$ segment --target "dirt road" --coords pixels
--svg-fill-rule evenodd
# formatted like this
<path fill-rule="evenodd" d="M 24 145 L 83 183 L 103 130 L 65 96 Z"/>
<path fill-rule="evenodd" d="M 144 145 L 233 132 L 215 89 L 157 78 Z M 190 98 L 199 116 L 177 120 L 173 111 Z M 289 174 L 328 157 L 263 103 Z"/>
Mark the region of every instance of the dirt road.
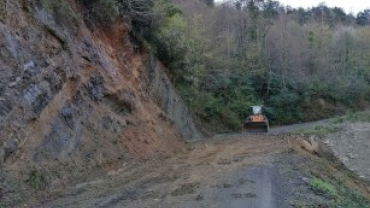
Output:
<path fill-rule="evenodd" d="M 336 201 L 321 192 L 316 190 L 310 185 L 310 181 L 317 176 L 334 181 L 341 181 L 338 190 L 347 190 L 347 186 L 364 196 L 369 196 L 369 189 L 350 174 L 340 169 L 342 166 L 302 150 L 296 137 L 285 134 L 304 127 L 311 127 L 321 124 L 315 123 L 274 128 L 266 135 L 231 134 L 218 136 L 206 141 L 193 142 L 187 146 L 189 151 L 159 160 L 153 160 L 131 164 L 123 164 L 99 175 L 95 175 L 84 178 L 61 191 L 56 191 L 44 197 L 31 207 L 57 208 L 61 207 L 76 208 L 92 207 L 105 208 L 119 208 L 123 207 L 136 208 L 183 208 L 188 207 L 237 208 L 241 207 L 254 208 L 322 207 L 334 207 L 333 203 L 341 202 L 337 196 Z M 338 207 L 370 207 L 370 202 L 366 201 L 357 202 L 361 205 L 342 204 Z M 348 192 L 343 192 L 346 200 Z M 358 196 L 354 195 L 357 201 Z"/>
<path fill-rule="evenodd" d="M 298 170 L 294 170 L 293 166 L 300 161 L 301 157 L 288 153 L 291 146 L 288 138 L 281 136 L 260 136 L 240 135 L 224 139 L 193 144 L 189 145 L 189 152 L 159 161 L 149 161 L 144 164 L 118 167 L 113 171 L 111 171 L 92 180 L 69 187 L 63 194 L 47 200 L 33 207 L 97 207 L 102 208 L 135 207 L 139 208 L 150 207 L 224 207 L 275 208 L 289 207 L 289 204 L 296 200 L 321 200 L 307 186 L 305 180 L 306 176 Z"/>

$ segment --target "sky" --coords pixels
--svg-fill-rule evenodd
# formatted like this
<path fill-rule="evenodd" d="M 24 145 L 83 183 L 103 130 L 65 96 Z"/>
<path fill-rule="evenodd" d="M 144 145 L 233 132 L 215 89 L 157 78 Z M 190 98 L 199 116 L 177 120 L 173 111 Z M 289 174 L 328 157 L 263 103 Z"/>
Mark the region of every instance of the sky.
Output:
<path fill-rule="evenodd" d="M 316 6 L 322 2 L 324 2 L 327 6 L 332 7 L 339 7 L 343 8 L 346 12 L 347 13 L 351 13 L 356 14 L 360 11 L 362 11 L 365 9 L 370 8 L 370 0 L 278 0 L 281 4 L 288 5 L 289 5 L 295 8 L 301 7 L 306 8 L 313 7 L 311 6 Z M 224 0 L 214 0 L 217 2 L 221 2 Z"/>

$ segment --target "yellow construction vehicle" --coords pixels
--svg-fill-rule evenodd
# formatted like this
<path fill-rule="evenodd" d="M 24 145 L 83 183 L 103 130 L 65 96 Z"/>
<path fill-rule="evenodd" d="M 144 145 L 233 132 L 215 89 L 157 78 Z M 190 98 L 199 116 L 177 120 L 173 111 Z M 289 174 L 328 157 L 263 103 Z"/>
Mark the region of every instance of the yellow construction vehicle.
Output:
<path fill-rule="evenodd" d="M 251 106 L 250 108 L 250 112 L 243 124 L 243 132 L 253 133 L 258 132 L 263 132 L 267 133 L 269 130 L 269 122 L 264 112 L 264 107 L 262 106 Z"/>

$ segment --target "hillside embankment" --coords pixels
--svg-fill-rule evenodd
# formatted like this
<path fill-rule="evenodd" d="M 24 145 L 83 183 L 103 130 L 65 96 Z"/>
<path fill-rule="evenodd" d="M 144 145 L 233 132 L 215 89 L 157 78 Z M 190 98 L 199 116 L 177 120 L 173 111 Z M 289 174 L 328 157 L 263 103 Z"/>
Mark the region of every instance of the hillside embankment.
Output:
<path fill-rule="evenodd" d="M 129 25 L 120 20 L 109 26 L 86 25 L 82 13 L 83 7 L 76 1 L 61 2 L 65 12 L 71 12 L 63 17 L 74 17 L 73 21 L 59 18 L 42 5 L 27 1 L 0 1 L 0 169 L 0 206 L 10 206 L 23 198 L 23 193 L 34 189 L 47 191 L 69 182 L 71 178 L 93 170 L 100 170 L 114 165 L 120 161 L 154 158 L 184 151 L 183 141 L 188 140 L 195 140 L 201 137 L 186 106 L 176 93 L 163 65 L 151 54 L 140 49 L 131 33 Z"/>

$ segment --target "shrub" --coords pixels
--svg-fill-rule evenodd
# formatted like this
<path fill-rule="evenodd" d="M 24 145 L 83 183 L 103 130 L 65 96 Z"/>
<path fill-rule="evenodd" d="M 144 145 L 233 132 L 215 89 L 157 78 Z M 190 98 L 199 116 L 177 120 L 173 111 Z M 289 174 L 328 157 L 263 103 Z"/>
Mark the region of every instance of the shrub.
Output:
<path fill-rule="evenodd" d="M 30 173 L 28 181 L 29 184 L 32 188 L 40 190 L 46 188 L 47 182 L 45 175 L 40 171 L 35 170 Z"/>
<path fill-rule="evenodd" d="M 82 4 L 86 10 L 85 15 L 85 21 L 86 21 L 91 24 L 96 23 L 101 25 L 105 25 L 113 23 L 117 18 L 119 15 L 118 5 L 117 1 L 113 0 L 80 0 Z"/>
<path fill-rule="evenodd" d="M 75 26 L 78 24 L 77 17 L 76 13 L 75 12 L 71 7 L 68 2 L 67 2 L 63 0 L 52 0 L 54 1 L 46 0 L 40 0 L 41 5 L 48 13 L 52 15 L 59 24 L 63 24 L 71 26 Z"/>
<path fill-rule="evenodd" d="M 324 194 L 332 198 L 337 198 L 338 196 L 338 195 L 337 191 L 333 185 L 329 184 L 329 183 L 317 178 L 314 178 L 309 181 L 309 185 L 312 189 L 321 194 Z"/>

